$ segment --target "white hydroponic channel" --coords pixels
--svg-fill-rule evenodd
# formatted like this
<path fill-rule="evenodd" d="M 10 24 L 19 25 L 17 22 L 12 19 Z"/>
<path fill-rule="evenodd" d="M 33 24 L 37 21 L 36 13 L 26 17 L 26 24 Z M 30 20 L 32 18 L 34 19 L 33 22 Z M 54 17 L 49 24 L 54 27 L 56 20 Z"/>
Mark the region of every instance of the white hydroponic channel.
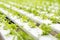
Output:
<path fill-rule="evenodd" d="M 58 39 L 54 37 L 50 34 L 45 36 L 41 36 L 42 32 L 42 30 L 37 27 L 38 28 L 30 28 L 30 26 L 26 23 L 21 22 L 20 19 L 17 18 L 17 16 L 13 17 L 13 15 L 4 9 L 2 8 L 0 8 L 0 11 L 4 14 L 11 20 L 16 24 L 19 26 L 24 26 L 22 27 L 24 28 L 21 27 L 21 29 L 25 31 L 27 34 L 31 35 L 34 39 L 39 40 L 56 40 Z M 60 24 L 52 24 L 53 23 L 49 20 L 43 20 L 35 16 L 34 15 L 24 11 L 25 10 L 21 10 L 13 6 L 12 7 L 8 4 L 1 2 L 0 3 L 1 4 L 2 4 L 8 8 L 9 8 L 18 12 L 28 17 L 35 22 L 40 24 L 43 23 L 47 24 L 51 24 L 51 27 L 53 30 L 60 32 L 60 28 L 59 30 L 60 27 Z M 3 27 L 0 31 L 2 35 L 5 40 L 12 40 L 13 36 L 11 36 L 7 38 L 4 36 L 9 33 L 9 30 L 5 31 L 4 29 L 3 31 Z M 57 26 L 58 26 L 58 27 L 57 28 Z"/>

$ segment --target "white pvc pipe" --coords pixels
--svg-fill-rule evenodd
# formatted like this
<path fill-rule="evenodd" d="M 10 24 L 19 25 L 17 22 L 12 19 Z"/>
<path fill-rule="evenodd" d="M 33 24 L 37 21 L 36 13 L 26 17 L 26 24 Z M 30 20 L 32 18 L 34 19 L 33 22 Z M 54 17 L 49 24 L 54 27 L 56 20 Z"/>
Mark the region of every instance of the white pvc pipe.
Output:
<path fill-rule="evenodd" d="M 22 23 L 19 18 L 18 20 L 16 16 L 13 17 L 12 14 L 7 11 L 3 10 L 5 9 L 0 8 L 0 11 L 4 14 L 11 20 L 19 26 L 20 26 L 21 29 L 25 31 L 25 32 L 33 37 L 33 38 L 38 39 L 39 35 L 40 37 L 42 33 L 42 30 L 38 28 L 37 28 L 33 30 L 33 28 L 30 28 L 30 25 L 29 27 L 27 23 Z M 22 26 L 24 27 L 21 27 Z"/>
<path fill-rule="evenodd" d="M 34 14 L 26 12 L 23 10 L 21 10 L 13 6 L 8 5 L 10 4 L 4 4 L 4 3 L 2 4 L 8 8 L 12 8 L 11 9 L 16 11 L 20 13 L 21 14 L 22 14 L 28 17 L 32 20 L 36 22 L 37 23 L 42 24 L 40 23 L 50 24 L 53 22 L 47 19 L 48 20 L 45 20 L 41 19 L 36 16 L 34 16 Z"/>
<path fill-rule="evenodd" d="M 56 29 L 60 27 L 55 26 L 57 27 L 56 28 L 54 27 L 53 26 L 51 21 L 47 20 L 43 20 L 37 17 L 30 13 L 28 13 L 15 7 L 12 7 L 10 5 L 6 4 L 4 4 L 6 7 L 10 8 L 11 7 L 11 9 L 16 11 L 28 17 L 32 20 L 36 22 L 37 23 L 41 24 L 42 23 L 49 24 L 50 22 L 51 25 L 51 29 L 52 27 L 54 31 L 54 29 L 59 31 L 60 33 L 60 30 Z M 8 6 L 9 6 L 9 7 L 8 7 Z"/>
<path fill-rule="evenodd" d="M 11 18 L 12 18 L 12 17 L 11 16 Z"/>

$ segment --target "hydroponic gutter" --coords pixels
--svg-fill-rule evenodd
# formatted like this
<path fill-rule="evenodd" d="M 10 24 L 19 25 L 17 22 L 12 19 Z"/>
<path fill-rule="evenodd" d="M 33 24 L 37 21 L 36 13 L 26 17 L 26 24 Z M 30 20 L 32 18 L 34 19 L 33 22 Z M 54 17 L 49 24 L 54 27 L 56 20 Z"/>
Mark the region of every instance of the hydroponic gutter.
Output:
<path fill-rule="evenodd" d="M 19 12 L 19 13 L 24 15 L 28 17 L 35 22 L 41 24 L 42 23 L 49 24 L 53 23 L 49 20 L 43 20 L 35 16 L 31 13 L 26 12 L 23 10 L 21 10 L 13 6 L 11 6 L 8 4 L 3 3 L 4 7 L 5 5 L 6 7 L 16 11 Z"/>
<path fill-rule="evenodd" d="M 25 32 L 31 36 L 36 40 L 38 40 L 42 33 L 42 32 L 43 31 L 38 28 L 32 29 L 34 28 L 29 28 L 31 27 L 26 24 L 28 23 L 23 23 L 19 20 L 21 19 L 19 19 L 15 16 L 14 16 L 10 13 L 9 12 L 4 10 L 5 9 L 0 8 L 0 11 L 4 14 L 11 20 L 16 24 L 19 26 L 20 26 L 21 29 L 25 31 Z M 22 28 L 22 26 L 23 26 L 23 27 Z"/>
<path fill-rule="evenodd" d="M 19 22 L 18 19 L 15 19 L 16 17 L 11 17 L 12 15 L 10 14 L 10 16 L 9 15 L 7 11 L 2 11 L 5 15 L 7 15 L 8 18 L 11 19 L 12 21 L 14 21 L 14 23 L 16 23 L 17 24 L 17 22 Z M 36 28 L 35 31 L 37 31 L 39 28 Z M 22 24 L 20 24 L 18 23 L 20 27 Z M 34 31 L 34 29 L 31 29 L 31 32 L 33 30 Z M 16 22 L 15 22 L 15 20 L 17 20 Z M 2 10 L 4 10 L 3 8 Z M 0 9 L 1 10 L 1 8 Z M 9 7 L 9 6 L 8 6 Z M 6 12 L 6 13 L 5 13 Z M 10 17 L 11 17 L 11 18 Z M 40 32 L 40 31 L 39 31 Z M 27 33 L 28 33 L 28 32 Z M 34 33 L 34 32 L 33 32 Z M 38 32 L 37 33 L 38 33 Z M 32 35 L 33 36 L 33 35 Z M 39 37 L 38 38 L 39 38 Z"/>
<path fill-rule="evenodd" d="M 35 29 L 35 28 L 29 28 L 28 25 L 24 23 L 18 23 L 19 22 L 20 22 L 19 19 L 17 19 L 17 17 L 13 17 L 12 14 L 11 14 L 6 11 L 4 9 L 0 8 L 0 10 L 2 13 L 5 14 L 10 20 L 12 20 L 13 22 L 17 24 L 18 23 L 19 26 L 23 26 L 23 24 L 25 24 L 24 27 L 20 27 L 22 29 L 34 38 L 35 38 L 35 40 L 43 40 L 43 39 L 51 40 L 51 39 L 55 39 L 56 40 L 55 37 L 52 36 L 50 35 L 48 35 L 48 37 L 47 36 L 41 36 L 42 33 L 42 30 L 39 29 L 37 28 Z M 28 28 L 26 28 L 26 25 Z M 36 35 L 39 37 L 36 37 Z M 35 33 L 35 36 L 34 33 Z M 27 31 L 27 30 L 29 30 Z M 38 33 L 36 34 L 36 33 Z M 38 34 L 38 35 L 37 34 Z M 4 36 L 3 37 L 4 37 Z"/>
<path fill-rule="evenodd" d="M 51 25 L 52 30 L 57 32 L 60 33 L 59 27 L 60 29 L 60 27 L 54 26 L 56 27 L 52 27 L 57 24 L 53 24 L 52 25 L 52 21 L 48 20 L 43 20 L 35 16 L 31 13 L 26 12 L 23 10 L 21 10 L 13 6 L 11 6 L 7 4 L 2 3 L 6 6 L 6 7 L 16 11 L 20 13 L 21 14 L 25 15 L 26 16 L 35 22 L 40 24 L 43 23 L 47 24 L 51 24 L 50 27 Z"/>
<path fill-rule="evenodd" d="M 51 27 L 53 31 L 50 33 L 54 35 L 54 34 L 58 34 L 60 32 L 60 24 L 51 24 L 50 26 L 51 26 Z M 16 3 L 13 2 L 9 2 L 9 4 L 16 5 L 16 6 L 22 6 L 20 5 L 19 4 L 18 5 Z M 54 14 L 50 14 L 49 17 L 54 15 Z M 20 10 L 16 8 L 16 10 L 14 10 L 18 12 L 17 10 Z M 26 12 L 25 15 L 29 13 Z M 34 18 L 35 16 L 32 16 Z M 22 12 L 23 13 L 26 11 Z M 58 9 L 58 8 L 55 8 Z M 44 21 L 42 22 L 43 23 Z M 46 23 L 47 21 L 45 22 Z M 23 10 L 22 10 L 23 11 Z M 19 12 L 20 13 L 20 12 Z M 30 14 L 30 13 L 29 14 Z M 24 15 L 24 14 L 23 15 Z M 40 18 L 39 19 L 40 19 Z M 35 21 L 35 20 L 34 20 Z M 38 21 L 38 20 L 37 21 Z M 41 21 L 41 20 L 40 20 Z M 40 23 L 39 24 L 40 24 Z"/>

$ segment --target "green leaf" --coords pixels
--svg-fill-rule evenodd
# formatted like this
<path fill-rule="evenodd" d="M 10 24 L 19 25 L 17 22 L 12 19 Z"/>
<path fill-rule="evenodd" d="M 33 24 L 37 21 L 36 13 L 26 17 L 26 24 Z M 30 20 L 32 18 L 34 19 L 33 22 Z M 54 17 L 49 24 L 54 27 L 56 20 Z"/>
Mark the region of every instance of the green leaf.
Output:
<path fill-rule="evenodd" d="M 48 34 L 52 31 L 49 25 L 43 24 L 42 23 L 39 27 L 43 30 L 43 35 L 47 35 Z"/>

